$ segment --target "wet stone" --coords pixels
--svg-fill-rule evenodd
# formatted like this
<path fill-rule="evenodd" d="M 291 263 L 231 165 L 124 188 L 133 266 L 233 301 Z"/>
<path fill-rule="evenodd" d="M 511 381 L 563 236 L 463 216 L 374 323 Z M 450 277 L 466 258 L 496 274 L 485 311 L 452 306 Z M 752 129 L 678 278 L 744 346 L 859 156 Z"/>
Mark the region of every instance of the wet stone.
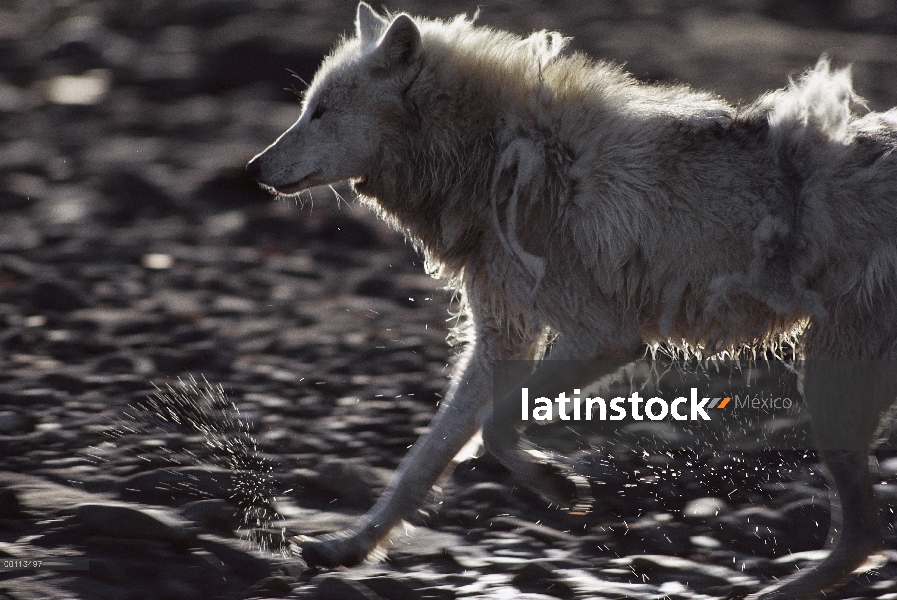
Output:
<path fill-rule="evenodd" d="M 208 533 L 204 533 L 197 536 L 193 543 L 202 548 L 212 553 L 238 575 L 251 581 L 258 581 L 272 574 L 272 564 L 265 558 L 255 554 L 250 544 L 246 541 L 225 539 Z"/>
<path fill-rule="evenodd" d="M 146 177 L 137 172 L 129 170 L 113 170 L 103 176 L 98 187 L 107 199 L 107 205 L 104 217 L 118 224 L 130 222 L 139 216 L 162 215 L 169 213 L 176 208 L 176 204 L 170 194 L 155 184 L 148 181 Z"/>
<path fill-rule="evenodd" d="M 621 554 L 629 555 L 636 554 L 666 554 L 679 556 L 687 554 L 691 547 L 689 529 L 682 523 L 664 523 L 651 518 L 647 518 L 630 525 L 624 536 L 618 538 L 617 548 Z"/>
<path fill-rule="evenodd" d="M 225 499 L 230 497 L 235 485 L 233 473 L 225 469 L 210 467 L 174 467 L 158 469 L 134 475 L 122 481 L 120 485 L 120 495 L 124 500 L 166 504 L 181 500 L 193 500 L 207 498 Z"/>
<path fill-rule="evenodd" d="M 566 600 L 575 598 L 576 594 L 569 584 L 562 580 L 551 565 L 539 562 L 526 564 L 512 579 L 513 585 L 523 592 L 539 593 Z"/>
<path fill-rule="evenodd" d="M 713 529 L 718 532 L 718 539 L 742 551 L 758 556 L 772 557 L 787 553 L 786 549 L 788 540 L 785 534 L 787 530 L 787 525 L 782 515 L 773 510 L 761 507 L 750 507 L 720 518 L 714 525 Z"/>
<path fill-rule="evenodd" d="M 718 498 L 706 497 L 693 500 L 686 504 L 683 510 L 683 517 L 687 520 L 700 522 L 705 521 L 719 517 L 730 512 L 728 505 L 722 500 Z"/>
<path fill-rule="evenodd" d="M 421 600 L 421 594 L 405 580 L 389 575 L 383 575 L 381 576 L 371 577 L 360 580 L 363 584 L 372 590 L 379 596 L 385 600 Z"/>
<path fill-rule="evenodd" d="M 90 306 L 91 302 L 87 296 L 71 283 L 57 280 L 42 280 L 32 284 L 29 294 L 29 301 L 32 308 L 39 311 L 48 310 L 66 312 L 72 311 Z"/>
<path fill-rule="evenodd" d="M 73 516 L 85 531 L 105 536 L 164 541 L 183 546 L 194 534 L 186 528 L 186 523 L 165 512 L 149 509 L 141 509 L 133 506 L 120 504 L 102 504 L 87 503 L 74 506 L 64 512 Z"/>
<path fill-rule="evenodd" d="M 17 412 L 3 409 L 0 413 L 0 435 L 13 435 L 22 433 L 26 433 L 34 429 L 30 420 L 25 418 Z"/>
<path fill-rule="evenodd" d="M 234 504 L 222 499 L 212 499 L 208 500 L 199 500 L 185 504 L 179 509 L 182 515 L 204 529 L 228 533 L 232 533 L 239 524 L 238 509 Z"/>
<path fill-rule="evenodd" d="M 829 503 L 819 499 L 804 499 L 783 506 L 778 511 L 783 519 L 787 537 L 783 542 L 788 551 L 793 553 L 819 549 L 823 547 L 828 534 L 831 517 Z"/>
<path fill-rule="evenodd" d="M 641 577 L 664 578 L 680 581 L 699 582 L 704 585 L 726 586 L 739 579 L 734 572 L 724 567 L 706 564 L 674 556 L 645 555 L 619 559 L 613 562 L 629 567 L 636 576 Z"/>
<path fill-rule="evenodd" d="M 135 373 L 148 374 L 152 369 L 152 363 L 147 359 L 133 355 L 123 354 L 117 354 L 100 358 L 94 365 L 94 372 L 101 374 L 122 374 Z"/>
<path fill-rule="evenodd" d="M 25 516 L 21 504 L 15 491 L 10 489 L 0 488 L 0 517 L 7 519 L 17 519 Z"/>
<path fill-rule="evenodd" d="M 366 507 L 375 500 L 378 492 L 384 485 L 378 474 L 362 461 L 333 459 L 328 458 L 322 461 L 316 468 L 316 476 L 312 482 L 318 490 L 353 506 Z"/>
<path fill-rule="evenodd" d="M 313 600 L 381 600 L 380 596 L 360 582 L 341 578 L 334 576 L 325 576 L 317 579 Z"/>

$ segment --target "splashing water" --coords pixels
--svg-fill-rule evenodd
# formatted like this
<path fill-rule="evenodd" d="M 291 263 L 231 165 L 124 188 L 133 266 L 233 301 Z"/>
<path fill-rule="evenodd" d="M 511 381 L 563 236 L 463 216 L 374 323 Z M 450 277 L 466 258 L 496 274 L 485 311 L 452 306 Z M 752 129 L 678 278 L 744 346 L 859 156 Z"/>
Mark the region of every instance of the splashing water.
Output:
<path fill-rule="evenodd" d="M 120 440 L 129 434 L 187 430 L 201 434 L 205 446 L 212 451 L 201 456 L 186 449 L 187 462 L 200 466 L 218 466 L 227 468 L 232 474 L 228 499 L 237 505 L 241 523 L 239 529 L 241 536 L 248 539 L 262 551 L 285 552 L 285 530 L 272 528 L 272 522 L 282 519 L 274 507 L 274 492 L 276 485 L 272 475 L 273 467 L 259 451 L 257 441 L 251 434 L 251 421 L 242 417 L 236 404 L 229 400 L 222 385 L 211 385 L 203 376 L 201 384 L 192 376 L 186 381 L 179 379 L 176 386 L 169 384 L 163 389 L 153 384 L 157 391 L 143 400 L 129 404 L 124 413 L 129 423 L 110 432 L 109 436 Z M 175 456 L 170 449 L 156 448 L 153 454 L 162 454 L 164 460 L 179 465 L 184 465 L 183 455 Z"/>

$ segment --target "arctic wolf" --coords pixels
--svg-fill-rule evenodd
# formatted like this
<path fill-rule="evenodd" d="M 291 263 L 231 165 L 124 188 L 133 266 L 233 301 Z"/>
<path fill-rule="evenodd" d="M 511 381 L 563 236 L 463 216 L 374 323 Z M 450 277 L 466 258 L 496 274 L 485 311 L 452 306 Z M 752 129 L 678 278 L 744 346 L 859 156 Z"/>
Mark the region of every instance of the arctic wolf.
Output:
<path fill-rule="evenodd" d="M 858 367 L 806 368 L 803 388 L 815 420 L 815 434 L 843 507 L 842 529 L 828 558 L 801 576 L 761 592 L 760 598 L 806 598 L 847 578 L 880 544 L 867 452 L 879 415 L 897 394 L 893 381 L 861 361 L 897 358 L 897 110 L 870 114 L 852 90 L 848 70 L 833 71 L 824 59 L 799 79 L 747 106 L 734 107 L 716 96 L 686 88 L 640 84 L 619 68 L 564 51 L 565 38 L 543 31 L 526 38 L 477 26 L 462 16 L 446 22 L 399 15 L 382 17 L 362 2 L 357 9 L 356 36 L 346 39 L 327 57 L 308 89 L 298 121 L 246 167 L 262 184 L 280 195 L 349 179 L 362 200 L 416 243 L 434 274 L 445 278 L 462 293 L 469 319 L 468 346 L 430 429 L 412 448 L 383 497 L 352 529 L 301 545 L 307 563 L 327 567 L 360 563 L 400 520 L 415 511 L 461 448 L 482 428 L 486 449 L 548 497 L 568 495 L 556 476 L 520 448 L 518 411 L 510 395 L 494 404 L 490 364 L 499 359 L 544 359 L 527 380 L 531 393 L 551 397 L 557 385 L 552 359 L 597 358 L 633 362 L 657 345 L 710 355 L 727 349 L 773 345 L 784 337 L 796 340 L 803 359 L 852 359 Z M 864 379 L 843 384 L 860 371 Z"/>

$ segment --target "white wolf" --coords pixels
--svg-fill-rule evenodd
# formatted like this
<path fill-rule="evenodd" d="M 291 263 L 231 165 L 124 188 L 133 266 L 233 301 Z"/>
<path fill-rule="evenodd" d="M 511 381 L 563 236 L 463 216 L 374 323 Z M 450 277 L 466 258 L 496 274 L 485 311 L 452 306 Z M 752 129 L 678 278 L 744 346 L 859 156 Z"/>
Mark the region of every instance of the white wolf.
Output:
<path fill-rule="evenodd" d="M 503 359 L 534 359 L 549 354 L 528 380 L 531 393 L 548 396 L 560 385 L 551 366 L 555 358 L 604 358 L 630 362 L 644 356 L 646 344 L 700 350 L 706 355 L 728 348 L 768 344 L 791 335 L 805 359 L 897 359 L 897 110 L 869 114 L 852 90 L 848 71 L 832 71 L 824 59 L 797 81 L 739 109 L 712 95 L 684 88 L 640 84 L 616 67 L 564 52 L 565 38 L 542 31 L 527 38 L 476 26 L 462 16 L 446 22 L 399 15 L 383 18 L 362 2 L 357 8 L 357 36 L 347 39 L 325 60 L 305 95 L 302 113 L 294 125 L 246 166 L 259 182 L 281 195 L 349 179 L 364 202 L 421 248 L 433 273 L 447 278 L 463 295 L 470 321 L 467 350 L 428 433 L 414 445 L 382 498 L 351 530 L 302 544 L 305 561 L 327 567 L 360 563 L 402 518 L 415 511 L 461 448 L 482 428 L 485 444 L 505 464 L 547 495 L 568 496 L 555 475 L 521 449 L 510 397 L 492 407 L 491 362 Z M 893 380 L 860 364 L 805 371 L 803 388 L 813 414 L 816 438 L 841 500 L 842 528 L 832 552 L 818 567 L 760 594 L 762 598 L 806 598 L 845 579 L 880 543 L 867 452 L 879 415 L 897 394 Z M 861 370 L 863 377 L 846 395 L 840 381 Z"/>

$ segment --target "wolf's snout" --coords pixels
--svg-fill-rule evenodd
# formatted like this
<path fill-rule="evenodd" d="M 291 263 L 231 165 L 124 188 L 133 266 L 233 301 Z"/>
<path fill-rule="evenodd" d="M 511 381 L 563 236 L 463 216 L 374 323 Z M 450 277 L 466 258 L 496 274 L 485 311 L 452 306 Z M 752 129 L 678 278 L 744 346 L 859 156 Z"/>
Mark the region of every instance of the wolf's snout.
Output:
<path fill-rule="evenodd" d="M 245 168 L 248 174 L 252 176 L 257 178 L 261 172 L 261 168 L 260 157 L 255 157 L 247 163 Z"/>

